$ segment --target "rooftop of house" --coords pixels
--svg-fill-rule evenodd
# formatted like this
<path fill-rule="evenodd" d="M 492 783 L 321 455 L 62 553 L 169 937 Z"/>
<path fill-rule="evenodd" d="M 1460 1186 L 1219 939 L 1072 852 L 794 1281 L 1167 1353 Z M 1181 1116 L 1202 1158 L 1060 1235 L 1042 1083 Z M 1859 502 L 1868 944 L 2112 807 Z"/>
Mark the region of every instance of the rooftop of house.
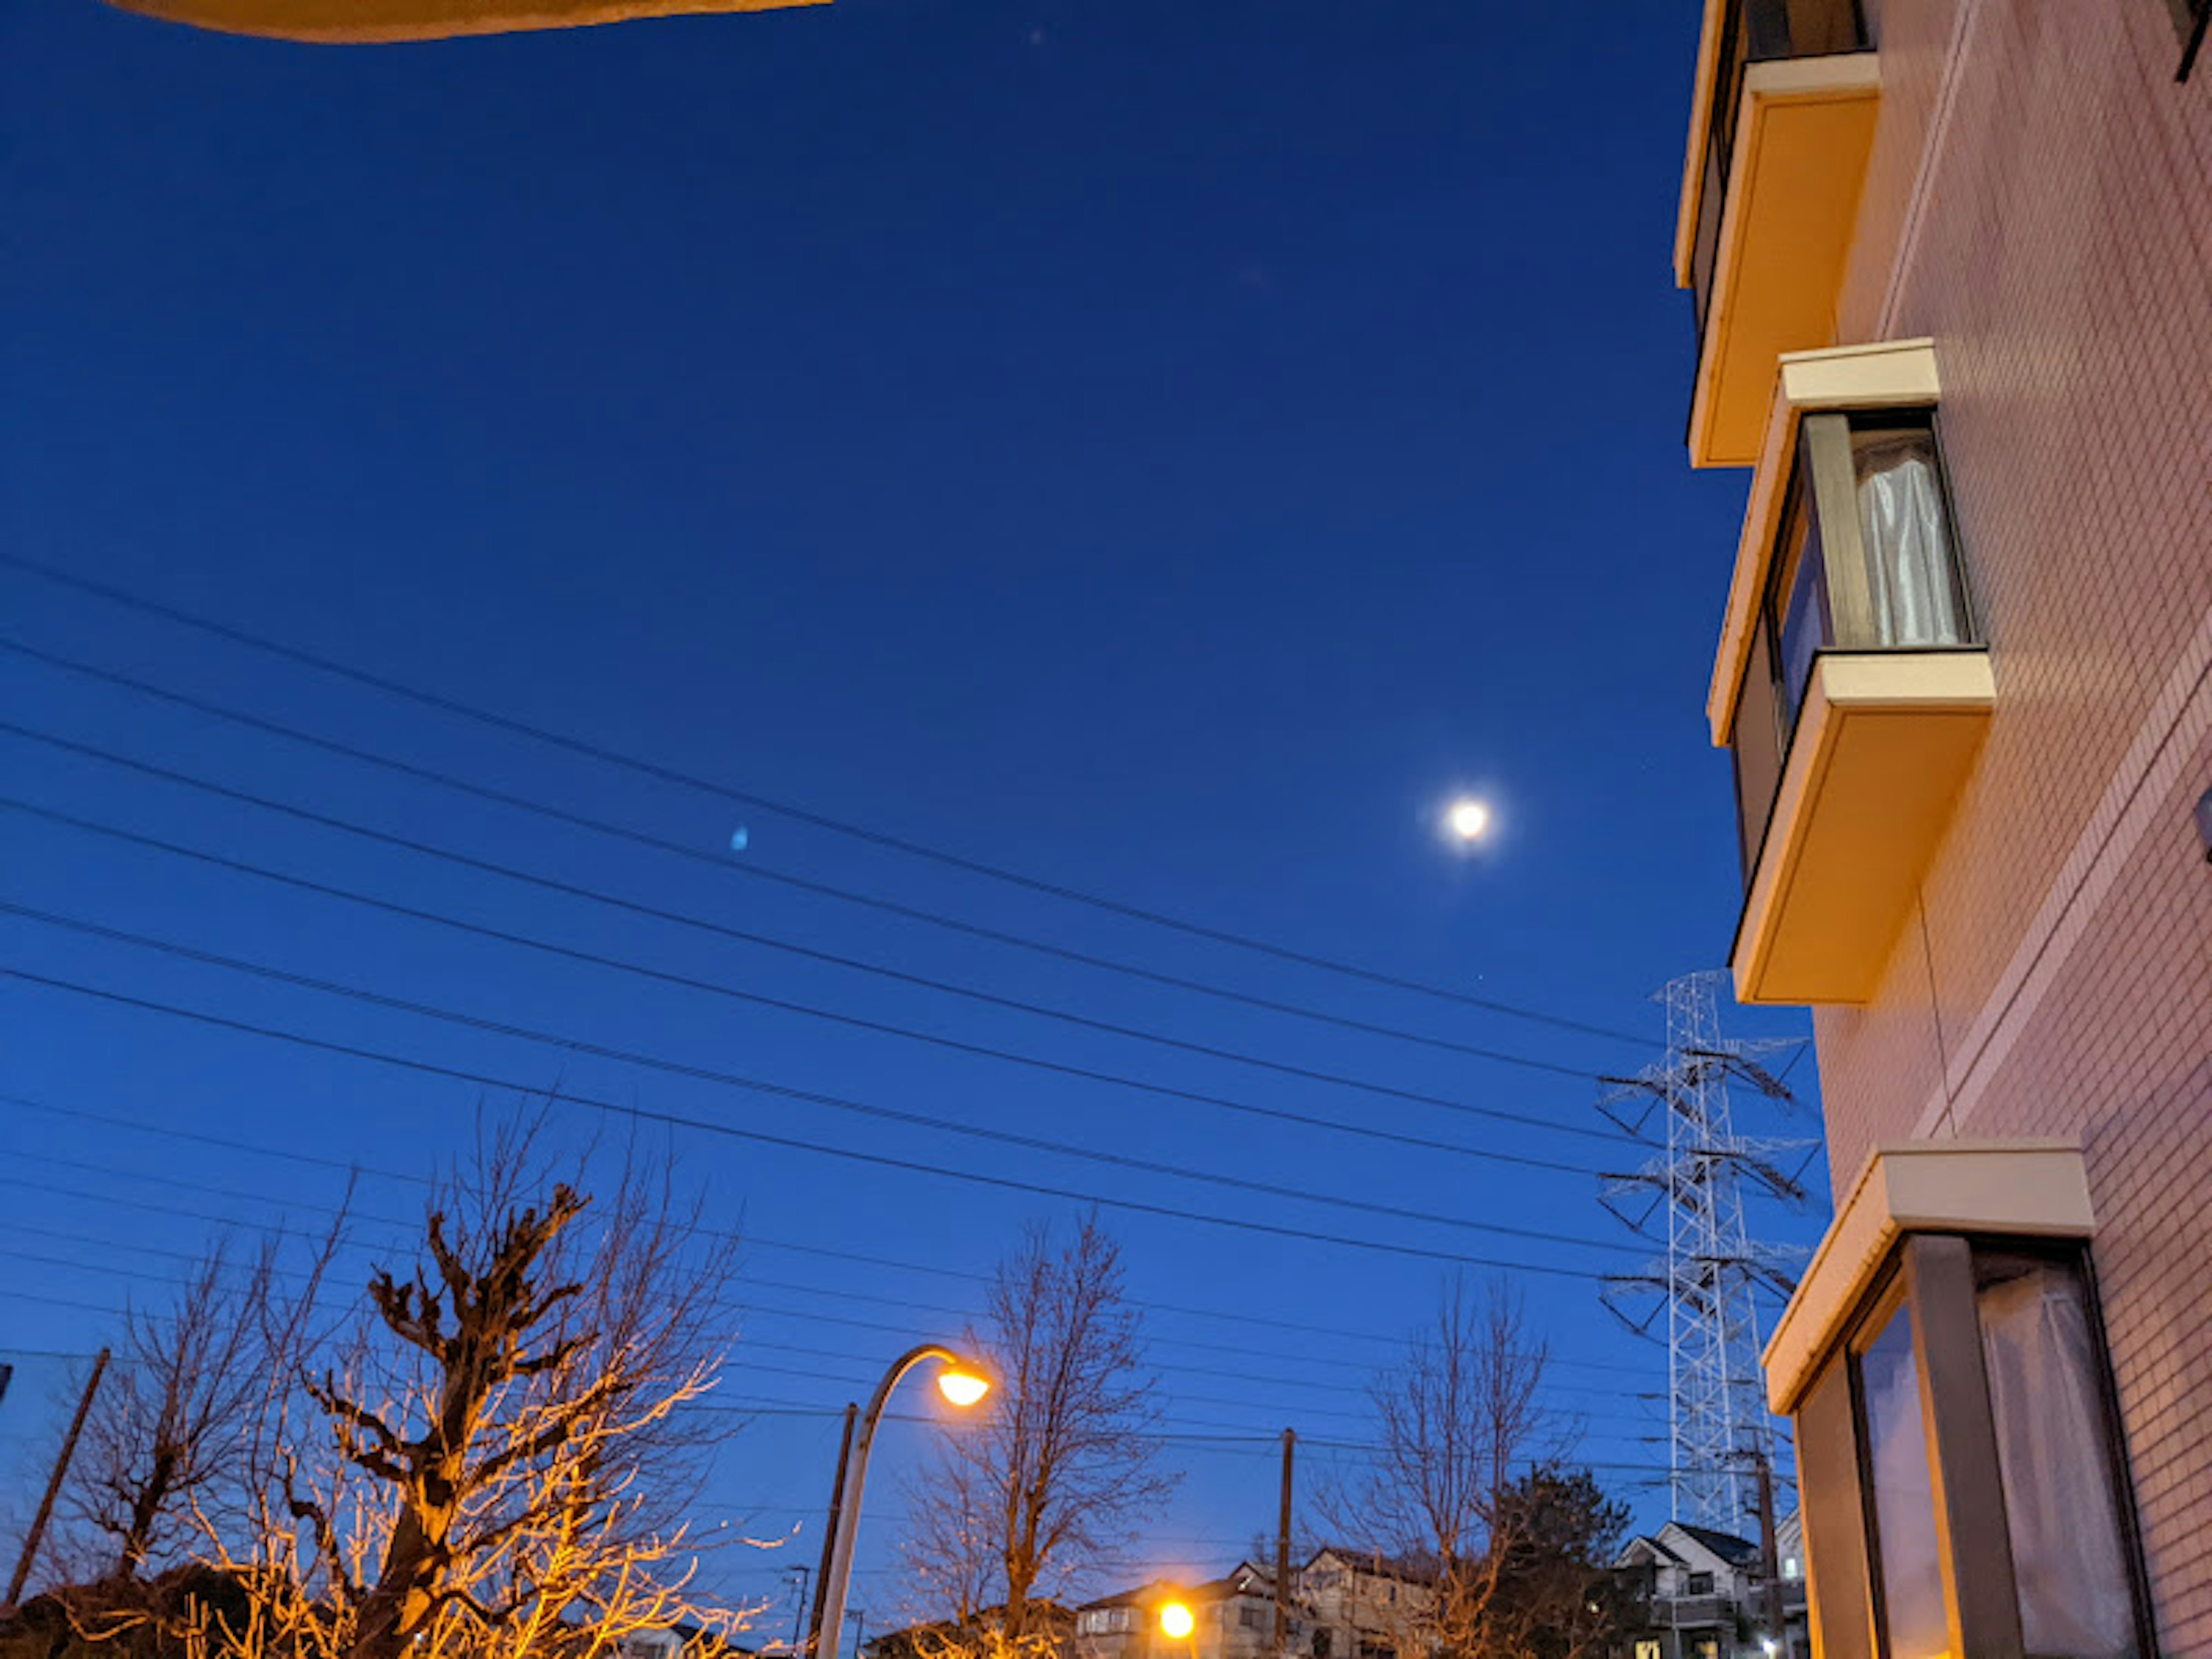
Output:
<path fill-rule="evenodd" d="M 1614 1559 L 1617 1566 L 1636 1565 L 1639 1551 L 1662 1565 L 1695 1568 L 1701 1556 L 1737 1571 L 1757 1569 L 1761 1561 L 1761 1547 L 1750 1540 L 1719 1530 L 1671 1521 L 1654 1534 L 1639 1534 L 1626 1540 Z"/>
<path fill-rule="evenodd" d="M 1758 1545 L 1741 1537 L 1713 1529 L 1673 1522 L 1672 1526 L 1705 1547 L 1709 1551 L 1736 1567 L 1753 1567 L 1759 1564 L 1761 1551 Z"/>
<path fill-rule="evenodd" d="M 1365 1575 L 1423 1585 L 1434 1583 L 1435 1572 L 1425 1565 L 1371 1551 L 1331 1544 L 1317 1550 L 1301 1571 L 1309 1571 L 1328 1559 L 1340 1560 L 1350 1570 Z"/>
<path fill-rule="evenodd" d="M 1080 1611 L 1139 1604 L 1173 1598 L 1195 1602 L 1218 1601 L 1242 1595 L 1273 1595 L 1273 1579 L 1263 1569 L 1247 1560 L 1220 1577 L 1195 1583 L 1158 1579 L 1081 1604 Z"/>

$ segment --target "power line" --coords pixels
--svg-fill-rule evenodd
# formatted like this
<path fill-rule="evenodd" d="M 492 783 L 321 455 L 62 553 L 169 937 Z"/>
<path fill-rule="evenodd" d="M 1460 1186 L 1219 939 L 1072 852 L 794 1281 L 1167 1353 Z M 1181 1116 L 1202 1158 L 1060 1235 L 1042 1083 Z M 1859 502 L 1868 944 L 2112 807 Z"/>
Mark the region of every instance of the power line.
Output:
<path fill-rule="evenodd" d="M 438 1184 L 430 1177 L 258 1142 L 0 1092 L 0 1103 L 141 1133 L 333 1171 L 350 1177 L 367 1176 L 428 1189 Z M 751 1231 L 732 1231 L 701 1226 L 700 1235 L 754 1248 L 822 1257 L 869 1267 L 929 1273 L 981 1284 L 993 1283 L 993 1275 L 796 1243 Z M 1131 1297 L 1128 1304 L 1141 1310 L 1276 1328 L 1299 1334 L 1375 1343 L 1403 1352 L 1406 1337 Z M 1292 1356 L 1153 1335 L 1147 1340 L 1158 1346 L 1218 1349 L 1248 1354 L 1254 1358 L 1309 1365 L 1316 1364 L 1373 1372 L 1377 1364 L 1310 1353 Z M 159 1177 L 162 1184 L 283 1206 L 264 1194 L 179 1181 L 169 1171 Z M 1617 1376 L 1620 1367 L 1613 1363 L 1547 1355 L 1547 1364 Z M 52 1160 L 125 1179 L 155 1180 L 111 1166 Z M 349 1212 L 380 1225 L 407 1231 L 415 1224 L 356 1212 Z M 777 1285 L 800 1294 L 848 1295 L 815 1286 Z M 308 1208 L 335 1215 L 342 1212 L 335 1206 L 308 1205 Z M 930 1309 L 978 1317 L 970 1311 Z M 901 1305 L 927 1307 L 902 1300 Z"/>
<path fill-rule="evenodd" d="M 817 1368 L 782 1366 L 744 1358 L 754 1351 L 824 1359 L 860 1366 L 872 1373 L 880 1364 L 880 1356 L 852 1353 L 745 1335 L 738 1340 L 734 1357 L 723 1362 L 733 1368 L 808 1378 L 864 1389 L 873 1385 L 875 1376 L 853 1376 L 833 1375 Z M 191 1263 L 204 1261 L 204 1252 L 131 1242 L 11 1219 L 0 1219 L 0 1231 L 20 1233 L 62 1243 L 80 1244 Z M 1369 1413 L 1303 1403 L 1293 1405 L 1256 1399 L 1198 1395 L 1171 1387 L 1166 1392 L 1172 1401 L 1186 1403 L 1297 1413 L 1303 1417 L 1328 1417 L 1365 1421 Z M 91 1273 L 115 1273 L 123 1271 L 96 1261 L 47 1257 L 0 1247 L 0 1257 L 35 1261 Z M 711 1304 L 743 1314 L 757 1311 L 742 1302 Z M 1147 1367 L 1168 1376 L 1184 1374 L 1184 1369 L 1168 1364 Z M 166 1278 L 162 1282 L 182 1285 L 188 1280 Z M 284 1274 L 294 1279 L 306 1276 L 295 1271 Z M 1158 1340 L 1147 1335 L 1147 1346 Z"/>
<path fill-rule="evenodd" d="M 908 1338 L 913 1331 L 912 1321 L 897 1323 L 772 1305 L 748 1297 L 712 1304 L 748 1317 L 767 1317 Z M 106 1204 L 219 1225 L 232 1224 L 236 1219 L 150 1200 L 88 1192 L 53 1183 L 0 1176 L 0 1186 L 88 1203 Z M 167 1176 L 147 1176 L 88 1161 L 23 1152 L 16 1156 L 30 1162 L 129 1180 L 137 1180 L 231 1200 L 259 1198 L 258 1194 Z M 260 1199 L 264 1202 L 359 1221 L 413 1237 L 420 1232 L 416 1223 L 306 1200 Z M 1368 1386 L 1303 1376 L 1279 1376 L 1271 1379 L 1278 1384 L 1309 1392 L 1365 1398 Z M 1251 1382 L 1251 1372 L 1168 1361 L 1151 1367 L 1165 1374 Z M 1244 1357 L 1261 1364 L 1305 1364 L 1304 1357 L 1249 1351 Z M 279 1224 L 261 1224 L 258 1231 L 313 1240 L 325 1236 Z M 1556 1390 L 1620 1399 L 1619 1389 L 1554 1383 Z M 168 1255 L 190 1254 L 106 1240 L 94 1241 L 114 1248 Z M 956 1318 L 973 1318 L 967 1311 L 915 1305 L 914 1311 L 942 1313 Z M 794 1348 L 791 1352 L 807 1352 L 873 1364 L 875 1359 Z M 1147 1346 L 1179 1346 L 1147 1335 Z M 378 1247 L 360 1244 L 348 1247 L 373 1255 Z M 757 1283 L 738 1276 L 736 1284 Z"/>
<path fill-rule="evenodd" d="M 644 776 L 1007 884 L 1194 937 L 1365 982 L 1412 993 L 1506 1017 L 1644 1045 L 1644 1038 L 1257 939 L 1022 873 L 725 784 L 421 689 L 224 623 L 15 554 L 0 552 L 0 564 L 408 701 Z"/>
<path fill-rule="evenodd" d="M 1402 1220 L 1576 1247 L 1635 1253 L 1633 1246 L 1385 1204 L 1331 1193 L 1318 1193 L 1193 1166 L 1138 1158 L 807 1090 L 472 1015 L 411 999 L 404 999 L 2 900 L 0 914 L 234 972 L 472 1030 L 720 1085 L 935 1131 L 1152 1175 Z"/>
<path fill-rule="evenodd" d="M 496 805 L 675 856 L 726 874 L 759 879 L 1068 962 L 1287 1016 L 1469 1057 L 1517 1065 L 1528 1062 L 1522 1056 L 1255 994 L 1212 981 L 1179 975 L 1050 943 L 781 871 L 753 854 L 736 863 L 724 855 L 394 757 L 0 635 L 0 650 L 230 723 Z M 1629 1032 L 1566 1020 L 1569 1030 L 1622 1042 L 1644 1042 Z M 863 971 L 912 978 L 881 966 L 809 951 L 805 953 Z M 770 949 L 806 949 L 763 938 Z"/>
<path fill-rule="evenodd" d="M 556 943 L 197 848 L 10 797 L 0 797 L 0 807 L 79 830 L 482 938 L 800 1016 L 1044 1071 L 1262 1115 L 1291 1116 L 1287 1109 L 1255 1107 L 1230 1097 L 1189 1091 L 757 992 Z M 0 731 L 214 795 L 505 878 L 684 928 L 751 944 L 757 937 L 714 921 L 549 878 L 373 829 L 0 720 Z M 1069 1014 L 1056 1018 L 1317 1082 L 1610 1145 L 1629 1143 L 1626 1135 L 1234 1053 Z M 1594 1176 L 1596 1170 L 1492 1151 L 1476 1152 L 1444 1142 L 1410 1138 L 1431 1150 L 1457 1150 L 1503 1161 Z M 1398 1133 L 1298 1114 L 1294 1120 L 1373 1138 L 1395 1138 Z M 1601 1082 L 1599 1073 L 1569 1072 L 1568 1075 Z"/>
<path fill-rule="evenodd" d="M 797 1377 L 849 1389 L 866 1389 L 874 1381 L 872 1375 L 856 1377 L 830 1375 L 817 1368 L 799 1369 L 745 1358 L 746 1352 L 755 1349 L 813 1355 L 860 1365 L 872 1372 L 876 1358 L 747 1337 L 738 1340 L 732 1356 L 721 1362 L 726 1369 Z M 1304 1419 L 1320 1417 L 1366 1420 L 1370 1413 L 1305 1403 L 1194 1395 L 1170 1386 L 1164 1391 L 1168 1402 L 1244 1408 Z M 184 1277 L 0 1246 L 0 1259 L 183 1288 L 193 1282 Z M 1 1230 L 187 1261 L 204 1259 L 192 1252 L 145 1244 L 134 1244 L 13 1221 L 0 1221 Z M 1147 1367 L 1170 1375 L 1236 1376 L 1239 1375 L 1167 1366 Z M 165 1322 L 173 1316 L 158 1310 L 129 1310 L 129 1316 Z M 296 1279 L 311 1277 L 302 1271 L 276 1269 L 281 1276 Z M 1187 1426 L 1246 1427 L 1243 1425 L 1203 1425 L 1183 1419 Z M 712 1307 L 733 1306 L 738 1312 L 752 1311 L 738 1304 L 714 1304 Z"/>
<path fill-rule="evenodd" d="M 246 1199 L 283 1207 L 299 1207 L 345 1221 L 358 1221 L 413 1237 L 421 1231 L 417 1224 L 356 1210 L 349 1206 L 332 1206 L 295 1199 L 264 1199 L 259 1194 L 199 1182 L 188 1182 L 173 1175 L 143 1175 L 91 1161 L 51 1155 L 47 1152 L 18 1152 L 18 1160 L 104 1176 L 129 1182 L 146 1182 L 190 1192 L 200 1192 L 217 1199 Z M 129 1199 L 119 1194 L 100 1194 L 47 1182 L 28 1182 L 17 1176 L 0 1176 L 0 1186 L 43 1194 L 157 1214 L 165 1214 L 221 1227 L 237 1224 L 237 1217 L 224 1217 L 144 1199 Z M 842 1329 L 860 1329 L 903 1337 L 911 1333 L 911 1321 L 896 1325 L 880 1321 L 769 1305 L 747 1297 L 738 1301 L 717 1301 L 714 1307 L 726 1307 L 729 1313 L 767 1318 L 785 1318 L 816 1325 L 835 1325 Z M 1346 1394 L 1350 1395 L 1368 1395 L 1370 1387 L 1300 1376 L 1297 1378 L 1275 1378 L 1285 1385 L 1322 1394 Z M 1150 1368 L 1173 1376 L 1206 1376 L 1232 1380 L 1250 1380 L 1253 1371 L 1226 1371 L 1209 1365 L 1182 1363 L 1160 1363 Z M 163 1256 L 192 1256 L 192 1253 L 76 1234 L 68 1234 L 83 1243 L 94 1243 L 114 1249 L 137 1249 Z M 1233 1349 L 1251 1364 L 1310 1364 L 1313 1359 L 1301 1354 L 1273 1354 L 1261 1349 Z M 740 1273 L 733 1281 L 740 1287 L 760 1287 L 808 1297 L 837 1293 L 806 1285 L 771 1285 Z M 963 1307 L 937 1307 L 927 1303 L 896 1303 L 918 1314 L 940 1314 L 962 1321 L 975 1321 L 979 1315 Z M 257 1232 L 311 1241 L 327 1239 L 327 1235 L 279 1224 L 253 1224 Z M 1619 1389 L 1606 1389 L 1565 1382 L 1550 1386 L 1564 1394 L 1593 1394 L 1614 1401 L 1625 1397 Z M 877 1357 L 833 1353 L 826 1349 L 805 1349 L 783 1345 L 785 1351 L 800 1354 L 817 1354 L 824 1358 L 847 1358 L 860 1364 L 874 1364 Z M 1163 1338 L 1146 1333 L 1146 1347 L 1193 1347 L 1189 1343 L 1176 1343 L 1174 1338 Z M 0 1221 L 0 1228 L 17 1228 L 24 1232 L 54 1232 L 51 1228 L 39 1228 L 21 1221 Z M 366 1255 L 377 1255 L 376 1244 L 340 1245 Z M 737 1234 L 721 1234 L 701 1228 L 702 1237 L 737 1237 Z M 1590 1362 L 1590 1370 L 1617 1370 L 1617 1367 L 1601 1367 Z M 1563 1361 L 1547 1358 L 1547 1364 L 1559 1364 Z M 1198 1347 L 1219 1347 L 1210 1342 Z"/>
<path fill-rule="evenodd" d="M 209 1026 L 518 1095 L 558 1100 L 615 1115 L 963 1182 L 1229 1229 L 1382 1254 L 1585 1281 L 1601 1280 L 1604 1275 L 1577 1268 L 1480 1257 L 1406 1243 L 1340 1235 L 1174 1207 L 825 1144 L 667 1111 L 599 1099 L 560 1087 L 551 1089 L 493 1074 L 321 1038 L 9 967 L 0 974 L 64 993 L 184 1019 Z"/>
<path fill-rule="evenodd" d="M 1 1231 L 189 1262 L 204 1261 L 205 1253 L 121 1240 L 12 1219 L 0 1221 Z M 1171 1387 L 1167 1392 L 1182 1401 L 1279 1413 L 1365 1419 L 1370 1413 L 1329 1407 L 1262 1400 L 1248 1395 L 1235 1399 L 1194 1395 Z M 747 1317 L 760 1315 L 908 1336 L 912 1328 L 765 1307 L 743 1299 L 712 1301 L 707 1305 Z M 218 1219 L 170 1206 L 113 1195 L 105 1198 L 65 1187 L 0 1177 L 0 1185 L 65 1198 L 211 1221 Z M 872 1372 L 882 1358 L 746 1335 L 738 1340 L 738 1353 L 757 1350 L 834 1360 L 860 1365 Z M 1225 1377 L 1249 1382 L 1250 1374 L 1160 1362 L 1146 1367 L 1165 1376 Z M 119 1272 L 103 1263 L 29 1255 L 0 1247 L 0 1256 L 35 1261 L 88 1273 Z M 1273 1381 L 1320 1392 L 1363 1395 L 1364 1389 L 1280 1376 Z M 787 1370 L 784 1372 L 864 1389 L 872 1383 L 872 1375 L 859 1379 L 828 1376 L 817 1370 Z M 1618 1401 L 1618 1391 L 1553 1382 L 1547 1386 L 1553 1393 L 1591 1394 Z M 372 1216 L 358 1216 L 361 1220 L 413 1232 L 413 1224 Z M 29 1154 L 33 1161 L 97 1170 L 102 1167 Z M 264 1226 L 254 1231 L 304 1237 L 312 1237 L 295 1229 Z M 770 1371 L 784 1369 L 739 1358 L 729 1363 Z M 1255 1352 L 1249 1357 L 1258 1363 L 1292 1358 Z M 337 1216 L 353 1213 L 325 1206 L 303 1206 Z M 287 1278 L 303 1278 L 305 1273 L 278 1268 Z M 1146 1334 L 1146 1346 L 1161 1346 L 1159 1339 Z M 1638 1419 L 1607 1418 L 1613 1421 L 1632 1421 L 1646 1427 Z M 741 1274 L 735 1282 L 740 1289 L 748 1282 Z M 958 1311 L 917 1308 L 916 1311 Z"/>

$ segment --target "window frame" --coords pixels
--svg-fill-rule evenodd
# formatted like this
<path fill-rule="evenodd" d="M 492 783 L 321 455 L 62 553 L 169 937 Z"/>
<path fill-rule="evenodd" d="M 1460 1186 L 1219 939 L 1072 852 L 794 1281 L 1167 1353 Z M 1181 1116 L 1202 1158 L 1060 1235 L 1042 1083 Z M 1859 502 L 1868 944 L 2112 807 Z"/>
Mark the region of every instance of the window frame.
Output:
<path fill-rule="evenodd" d="M 1807 684 L 1821 656 L 1832 653 L 1988 651 L 1954 498 L 1940 402 L 1931 400 L 1807 409 L 1798 421 L 1780 506 L 1753 610 L 1744 671 L 1731 708 L 1729 745 L 1743 886 L 1750 892 L 1772 828 L 1774 804 L 1785 778 L 1803 711 L 1806 686 L 1792 688 L 1783 648 L 1788 616 L 1784 578 L 1793 584 L 1804 555 L 1792 545 L 1818 537 L 1829 627 L 1808 659 Z M 1873 634 L 1872 580 L 1861 527 L 1850 442 L 1854 432 L 1923 428 L 1932 439 L 1948 568 L 1962 635 L 1957 643 L 1890 646 L 1866 642 Z M 1748 835 L 1753 817 L 1746 799 L 1742 726 L 1747 714 L 1771 721 L 1775 741 L 1772 789 L 1760 812 L 1756 845 Z M 1753 695 L 1753 678 L 1763 671 L 1766 678 L 1763 696 Z"/>
<path fill-rule="evenodd" d="M 2176 83 L 2187 82 L 2208 33 L 2208 25 L 2212 25 L 2212 0 L 2166 0 L 2183 51 L 2175 77 Z"/>
<path fill-rule="evenodd" d="M 1977 1303 L 1976 1257 L 1985 1253 L 2030 1258 L 2068 1268 L 2076 1279 L 2094 1341 L 2091 1366 L 2132 1612 L 2137 1659 L 2152 1659 L 2159 1651 L 2130 1458 L 2092 1251 L 2087 1239 L 1995 1232 L 1907 1231 L 1899 1236 L 1841 1327 L 1797 1405 L 1801 1473 L 1806 1472 L 1802 1419 L 1841 1368 L 1847 1401 L 1850 1491 L 1802 1494 L 1810 1522 L 1846 1508 L 1857 1547 L 1855 1560 L 1832 1550 L 1807 1573 L 1814 1580 L 1811 1613 L 1831 1650 L 1892 1659 L 1861 1358 L 1899 1314 L 1910 1319 L 1934 1498 L 1937 1552 L 1952 1650 L 2016 1656 L 2024 1653 L 2018 1589 Z"/>

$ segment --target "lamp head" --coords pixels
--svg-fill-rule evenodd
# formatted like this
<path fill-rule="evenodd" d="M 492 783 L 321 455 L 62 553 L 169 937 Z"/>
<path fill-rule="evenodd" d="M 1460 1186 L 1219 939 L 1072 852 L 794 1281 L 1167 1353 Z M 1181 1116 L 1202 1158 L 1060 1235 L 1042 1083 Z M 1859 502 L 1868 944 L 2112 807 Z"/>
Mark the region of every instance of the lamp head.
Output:
<path fill-rule="evenodd" d="M 990 1390 L 990 1380 L 979 1370 L 961 1361 L 947 1362 L 939 1372 L 936 1380 L 939 1392 L 947 1401 L 958 1407 L 969 1407 L 981 1401 Z"/>
<path fill-rule="evenodd" d="M 1163 1633 L 1171 1639 L 1180 1641 L 1188 1638 L 1194 1632 L 1195 1626 L 1194 1613 L 1188 1604 L 1179 1600 L 1170 1600 L 1161 1606 L 1158 1612 L 1159 1625 Z"/>

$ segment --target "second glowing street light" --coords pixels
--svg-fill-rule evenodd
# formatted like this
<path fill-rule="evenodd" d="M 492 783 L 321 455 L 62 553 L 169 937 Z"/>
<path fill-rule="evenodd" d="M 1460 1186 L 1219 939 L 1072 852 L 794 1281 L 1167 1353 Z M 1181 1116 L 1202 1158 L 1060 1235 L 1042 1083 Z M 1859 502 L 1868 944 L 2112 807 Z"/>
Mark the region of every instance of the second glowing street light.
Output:
<path fill-rule="evenodd" d="M 991 1387 L 988 1378 L 951 1351 L 939 1345 L 926 1344 L 910 1350 L 890 1366 L 877 1388 L 859 1426 L 836 1506 L 836 1525 L 823 1577 L 821 1627 L 815 1644 L 813 1659 L 838 1659 L 863 1489 L 872 1442 L 887 1401 L 899 1380 L 917 1365 L 935 1360 L 941 1366 L 936 1380 L 940 1394 L 955 1407 L 969 1407 L 981 1401 Z"/>

